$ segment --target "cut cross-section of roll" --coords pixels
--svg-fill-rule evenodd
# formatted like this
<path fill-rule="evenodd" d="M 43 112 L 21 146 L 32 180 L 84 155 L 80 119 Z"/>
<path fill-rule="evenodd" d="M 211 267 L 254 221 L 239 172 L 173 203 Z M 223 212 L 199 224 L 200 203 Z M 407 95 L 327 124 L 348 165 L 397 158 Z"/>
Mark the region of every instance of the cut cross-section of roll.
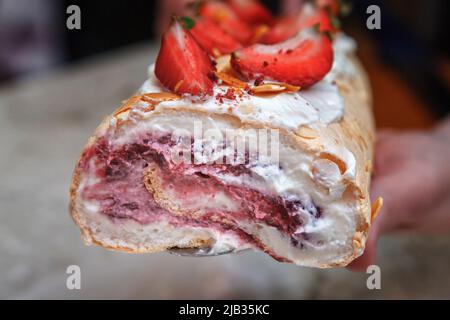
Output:
<path fill-rule="evenodd" d="M 290 262 L 303 266 L 322 267 L 344 266 L 363 252 L 371 217 L 370 201 L 368 192 L 371 170 L 374 130 L 369 89 L 365 76 L 351 51 L 352 41 L 341 35 L 334 43 L 335 56 L 333 68 L 326 78 L 308 89 L 299 91 L 279 90 L 281 83 L 269 85 L 269 93 L 255 94 L 250 90 L 231 86 L 223 81 L 215 84 L 213 96 L 198 97 L 168 93 L 155 77 L 152 66 L 149 70 L 149 78 L 138 93 L 102 122 L 86 146 L 76 167 L 71 188 L 71 214 L 81 229 L 84 241 L 111 249 L 140 253 L 179 249 L 190 249 L 209 255 L 252 249 L 263 251 L 279 261 Z"/>

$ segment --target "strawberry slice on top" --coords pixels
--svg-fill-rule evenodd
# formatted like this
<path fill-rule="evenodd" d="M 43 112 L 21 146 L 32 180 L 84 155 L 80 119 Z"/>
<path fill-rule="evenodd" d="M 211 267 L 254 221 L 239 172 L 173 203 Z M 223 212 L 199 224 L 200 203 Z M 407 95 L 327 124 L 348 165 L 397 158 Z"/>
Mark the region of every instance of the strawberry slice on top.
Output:
<path fill-rule="evenodd" d="M 200 6 L 199 12 L 200 16 L 205 17 L 210 19 L 219 25 L 223 30 L 243 44 L 247 44 L 253 36 L 253 31 L 251 27 L 246 23 L 242 20 L 239 17 L 231 8 L 228 4 L 224 2 L 214 1 L 207 1 Z"/>
<path fill-rule="evenodd" d="M 239 42 L 219 27 L 215 22 L 208 18 L 203 17 L 199 17 L 195 22 L 194 27 L 190 31 L 195 40 L 199 43 L 201 47 L 211 55 L 216 56 L 216 57 L 221 55 L 228 54 L 234 51 L 238 50 L 243 47 Z"/>
<path fill-rule="evenodd" d="M 261 43 L 270 44 L 278 43 L 286 40 L 296 35 L 301 30 L 309 28 L 318 24 L 320 32 L 335 32 L 336 30 L 333 26 L 331 21 L 329 12 L 325 9 L 319 9 L 309 5 L 304 5 L 304 6 L 300 13 L 279 18 L 268 32 L 264 35 L 260 41 Z"/>
<path fill-rule="evenodd" d="M 317 32 L 311 28 L 303 30 L 296 36 L 284 42 L 273 45 L 256 44 L 236 52 L 233 56 L 231 61 L 233 68 L 248 79 L 258 79 L 262 77 L 272 80 L 299 86 L 303 88 L 311 86 L 321 80 L 330 71 L 333 61 L 333 51 L 330 39 L 325 34 Z"/>
<path fill-rule="evenodd" d="M 340 1 L 338 0 L 316 0 L 316 4 L 319 8 L 328 9 L 332 12 L 334 16 L 338 16 L 339 15 L 340 7 Z"/>
<path fill-rule="evenodd" d="M 228 3 L 234 12 L 238 15 L 240 19 L 252 25 L 263 24 L 268 24 L 270 25 L 273 21 L 273 17 L 270 11 L 262 5 L 259 1 L 255 0 L 227 0 Z"/>
<path fill-rule="evenodd" d="M 287 39 L 296 35 L 300 28 L 299 23 L 299 17 L 296 15 L 289 15 L 291 16 L 286 16 L 278 18 L 274 25 L 269 30 L 266 34 L 264 34 L 260 41 L 262 43 L 269 44 L 273 44 L 281 42 Z"/>
<path fill-rule="evenodd" d="M 183 26 L 179 20 L 174 20 L 169 28 L 164 34 L 161 41 L 161 47 L 155 65 L 155 75 L 165 87 L 174 92 L 182 94 L 186 93 L 198 96 L 205 95 L 212 95 L 214 82 L 208 77 L 214 70 L 210 59 L 206 52 L 202 49 L 189 32 Z"/>

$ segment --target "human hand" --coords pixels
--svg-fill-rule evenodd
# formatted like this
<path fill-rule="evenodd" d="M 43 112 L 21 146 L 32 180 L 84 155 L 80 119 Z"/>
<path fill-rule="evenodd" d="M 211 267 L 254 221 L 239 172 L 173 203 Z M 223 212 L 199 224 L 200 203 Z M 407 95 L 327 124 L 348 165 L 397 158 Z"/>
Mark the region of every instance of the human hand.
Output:
<path fill-rule="evenodd" d="M 378 133 L 378 142 L 376 146 L 375 171 L 371 187 L 371 193 L 374 197 L 381 196 L 384 200 L 384 204 L 370 230 L 364 254 L 349 265 L 349 269 L 362 271 L 375 262 L 376 252 L 376 242 L 381 235 L 399 231 L 419 232 L 436 234 L 450 231 L 450 120 L 434 130 L 427 132 L 411 132 L 401 133 L 393 131 L 382 131 Z"/>

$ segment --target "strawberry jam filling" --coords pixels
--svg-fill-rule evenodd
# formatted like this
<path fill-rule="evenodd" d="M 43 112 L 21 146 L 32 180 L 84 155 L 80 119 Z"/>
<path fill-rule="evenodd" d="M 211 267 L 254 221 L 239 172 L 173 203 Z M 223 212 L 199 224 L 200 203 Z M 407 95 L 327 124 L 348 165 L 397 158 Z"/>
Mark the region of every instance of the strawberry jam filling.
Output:
<path fill-rule="evenodd" d="M 85 151 L 80 162 L 80 168 L 89 179 L 82 185 L 81 198 L 98 205 L 98 211 L 118 223 L 126 219 L 132 219 L 144 225 L 163 219 L 176 226 L 187 225 L 215 228 L 219 231 L 233 231 L 241 240 L 259 247 L 258 241 L 239 227 L 239 222 L 246 221 L 251 223 L 258 222 L 274 227 L 290 238 L 293 245 L 300 248 L 304 247 L 303 241 L 309 240 L 307 234 L 300 231 L 305 214 L 311 219 L 320 219 L 321 209 L 312 203 L 306 204 L 299 200 L 291 197 L 288 199 L 240 184 L 228 184 L 217 177 L 224 176 L 251 179 L 252 173 L 246 164 L 235 165 L 219 164 L 175 164 L 168 160 L 173 141 L 167 136 L 156 137 L 147 136 L 138 142 L 115 147 L 109 144 L 106 139 L 99 138 L 96 143 Z M 194 217 L 188 214 L 176 215 L 159 206 L 152 193 L 148 191 L 144 182 L 145 173 L 150 166 L 158 166 L 160 174 L 159 180 L 163 189 L 169 189 L 174 199 L 179 200 L 181 210 L 192 211 L 201 210 L 202 214 Z"/>

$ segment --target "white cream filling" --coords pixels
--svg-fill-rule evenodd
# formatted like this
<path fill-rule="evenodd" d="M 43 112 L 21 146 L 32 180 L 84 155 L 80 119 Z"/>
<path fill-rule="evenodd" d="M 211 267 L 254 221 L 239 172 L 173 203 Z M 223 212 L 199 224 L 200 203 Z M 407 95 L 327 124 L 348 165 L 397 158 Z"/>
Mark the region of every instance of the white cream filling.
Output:
<path fill-rule="evenodd" d="M 288 238 L 272 227 L 262 224 L 257 227 L 253 221 L 241 221 L 239 227 L 254 234 L 261 239 L 265 245 L 282 256 L 302 265 L 313 265 L 319 262 L 334 261 L 341 258 L 350 251 L 352 237 L 355 231 L 354 217 L 356 210 L 354 203 L 342 197 L 345 189 L 339 169 L 333 162 L 326 160 L 317 161 L 311 156 L 280 141 L 279 148 L 279 164 L 271 164 L 269 159 L 259 159 L 258 162 L 251 163 L 249 167 L 254 176 L 252 178 L 228 175 L 224 176 L 215 175 L 227 183 L 248 186 L 267 193 L 281 196 L 286 199 L 299 199 L 306 205 L 312 202 L 323 210 L 321 217 L 317 219 L 313 219 L 310 214 L 302 213 L 304 223 L 296 232 L 311 235 L 311 241 L 305 240 L 304 250 L 293 246 Z M 223 131 L 234 129 L 232 124 L 224 120 L 217 120 L 210 117 L 203 117 L 190 113 L 181 111 L 176 114 L 167 114 L 155 115 L 151 113 L 135 115 L 140 118 L 135 124 L 127 128 L 115 142 L 118 145 L 128 143 L 137 137 L 143 132 L 160 134 L 165 132 L 170 134 L 176 129 L 182 129 L 194 134 L 194 123 L 201 122 L 204 130 L 213 129 Z M 226 195 L 221 195 L 219 207 L 225 204 L 233 206 L 231 199 L 225 199 Z M 196 205 L 196 201 L 190 201 L 191 205 L 201 208 L 205 206 L 204 200 Z M 203 158 L 206 164 L 212 159 Z M 206 206 L 214 207 L 211 203 Z"/>

